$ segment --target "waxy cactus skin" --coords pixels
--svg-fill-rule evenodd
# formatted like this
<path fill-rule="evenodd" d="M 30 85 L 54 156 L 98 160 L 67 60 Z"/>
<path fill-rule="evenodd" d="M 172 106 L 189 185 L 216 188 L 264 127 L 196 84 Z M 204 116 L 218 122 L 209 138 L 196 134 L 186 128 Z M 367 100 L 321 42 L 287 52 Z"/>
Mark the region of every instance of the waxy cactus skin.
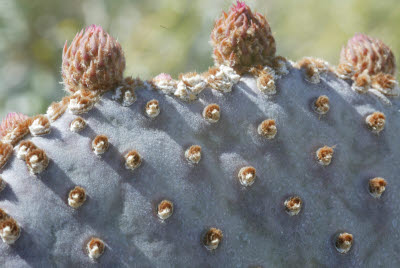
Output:
<path fill-rule="evenodd" d="M 74 57 L 81 62 L 88 58 L 72 52 L 83 39 L 102 45 L 102 37 L 108 37 L 104 49 L 114 47 L 108 57 L 106 70 L 99 64 L 99 56 L 89 56 L 90 67 L 80 72 L 70 67 L 63 75 L 68 96 L 50 106 L 45 115 L 30 117 L 13 114 L 1 124 L 0 163 L 1 178 L 6 186 L 0 193 L 0 236 L 5 242 L 0 244 L 0 263 L 12 267 L 351 267 L 398 267 L 399 216 L 398 195 L 400 188 L 398 172 L 400 122 L 399 117 L 400 102 L 394 93 L 398 84 L 389 67 L 381 67 L 381 73 L 371 75 L 366 69 L 358 75 L 358 62 L 346 61 L 335 67 L 320 59 L 307 57 L 295 63 L 275 54 L 274 38 L 257 35 L 243 41 L 264 42 L 266 52 L 244 56 L 240 42 L 231 43 L 235 61 L 218 62 L 205 73 L 184 73 L 176 80 L 164 73 L 148 81 L 122 77 L 123 53 L 118 43 L 97 26 L 91 26 L 76 37 L 63 56 L 63 65 Z M 238 34 L 242 29 L 263 31 L 269 29 L 266 19 L 239 1 L 229 10 Z M 86 79 L 93 70 L 100 75 L 90 84 Z M 222 28 L 227 25 L 217 21 Z"/>

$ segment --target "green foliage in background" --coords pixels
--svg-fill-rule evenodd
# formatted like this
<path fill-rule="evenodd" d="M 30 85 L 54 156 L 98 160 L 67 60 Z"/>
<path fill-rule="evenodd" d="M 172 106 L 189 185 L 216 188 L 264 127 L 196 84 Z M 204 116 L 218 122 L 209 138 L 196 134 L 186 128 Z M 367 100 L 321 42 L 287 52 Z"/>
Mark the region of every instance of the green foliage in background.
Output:
<path fill-rule="evenodd" d="M 213 23 L 223 10 L 227 10 L 233 2 L 229 1 L 201 0 L 139 0 L 135 1 L 123 0 L 0 0 L 0 117 L 11 111 L 18 111 L 30 115 L 44 112 L 51 101 L 58 100 L 65 94 L 62 89 L 60 72 L 62 48 L 66 40 L 70 42 L 80 29 L 91 24 L 99 24 L 120 41 L 125 53 L 127 66 L 125 74 L 147 79 L 166 71 L 176 78 L 180 72 L 195 71 L 203 72 L 212 64 L 211 53 L 212 49 L 208 42 Z M 277 41 L 278 54 L 296 60 L 304 56 L 315 56 L 324 58 L 333 64 L 337 64 L 341 48 L 354 33 L 361 32 L 381 39 L 392 48 L 395 54 L 400 58 L 400 36 L 397 28 L 400 23 L 400 3 L 396 0 L 377 1 L 373 0 L 300 0 L 250 0 L 246 3 L 254 10 L 266 15 Z"/>

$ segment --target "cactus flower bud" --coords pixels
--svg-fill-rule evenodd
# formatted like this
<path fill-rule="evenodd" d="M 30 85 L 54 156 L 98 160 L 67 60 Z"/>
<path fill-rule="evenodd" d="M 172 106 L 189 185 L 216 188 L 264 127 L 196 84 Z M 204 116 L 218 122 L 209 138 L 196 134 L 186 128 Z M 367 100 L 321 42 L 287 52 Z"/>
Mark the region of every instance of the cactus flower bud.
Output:
<path fill-rule="evenodd" d="M 395 58 L 390 48 L 381 41 L 377 39 L 375 39 L 363 34 L 357 34 L 349 40 L 347 46 L 342 49 L 341 53 L 340 62 L 341 64 L 350 63 L 354 68 L 356 77 L 362 73 L 367 69 L 369 75 L 375 75 L 379 73 L 382 73 L 394 75 L 396 70 L 395 62 Z"/>
<path fill-rule="evenodd" d="M 224 12 L 221 17 L 217 20 L 211 34 L 211 43 L 214 49 L 213 56 L 216 65 L 226 65 L 231 67 L 240 73 L 246 72 L 250 66 L 264 65 L 271 61 L 275 55 L 276 49 L 275 41 L 268 23 L 265 17 L 258 13 L 253 13 L 247 5 L 243 2 L 237 1 L 236 5 L 233 5 L 228 14 Z"/>
<path fill-rule="evenodd" d="M 99 26 L 91 25 L 77 34 L 68 48 L 66 41 L 63 51 L 62 60 L 62 73 L 65 89 L 68 93 L 73 93 L 81 89 L 89 90 L 95 92 L 102 92 L 110 89 L 121 82 L 123 77 L 123 73 L 125 68 L 125 56 L 119 43 Z"/>
<path fill-rule="evenodd" d="M 29 133 L 29 126 L 31 122 L 29 117 L 20 113 L 9 113 L 3 120 L 0 125 L 0 138 L 2 142 L 9 143 L 14 145 L 20 141 L 23 137 Z"/>

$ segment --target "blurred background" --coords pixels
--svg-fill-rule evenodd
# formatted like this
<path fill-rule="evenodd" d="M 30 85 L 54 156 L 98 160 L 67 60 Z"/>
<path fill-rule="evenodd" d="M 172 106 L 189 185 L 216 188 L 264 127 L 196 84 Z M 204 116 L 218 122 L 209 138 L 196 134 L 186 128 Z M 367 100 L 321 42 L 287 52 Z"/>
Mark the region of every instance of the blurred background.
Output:
<path fill-rule="evenodd" d="M 125 74 L 148 79 L 162 72 L 168 72 L 175 78 L 180 72 L 193 71 L 203 72 L 212 64 L 211 53 L 212 49 L 208 42 L 213 23 L 223 10 L 227 11 L 234 1 L 222 0 L 44 0 L 0 0 L 0 118 L 4 117 L 7 112 L 16 111 L 31 115 L 45 112 L 47 107 L 52 101 L 59 100 L 65 94 L 62 89 L 60 72 L 62 48 L 66 39 L 70 42 L 80 29 L 91 24 L 100 24 L 120 42 L 125 52 L 127 66 Z M 392 48 L 395 54 L 400 58 L 400 4 L 399 0 L 330 0 L 247 0 L 246 3 L 254 10 L 266 15 L 275 37 L 279 54 L 294 60 L 307 56 L 321 57 L 333 64 L 337 64 L 341 47 L 358 31 L 381 39 Z"/>

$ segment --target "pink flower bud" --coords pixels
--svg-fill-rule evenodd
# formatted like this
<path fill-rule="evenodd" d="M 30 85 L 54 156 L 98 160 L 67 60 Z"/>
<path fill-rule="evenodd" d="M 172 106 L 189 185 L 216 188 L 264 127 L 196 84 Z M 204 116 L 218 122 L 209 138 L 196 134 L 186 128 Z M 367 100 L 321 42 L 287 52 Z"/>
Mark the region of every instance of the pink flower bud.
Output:
<path fill-rule="evenodd" d="M 64 47 L 62 59 L 62 74 L 66 91 L 73 93 L 81 89 L 85 89 L 96 92 L 102 92 L 111 89 L 121 82 L 123 77 L 123 73 L 125 68 L 125 56 L 119 43 L 99 26 L 91 25 L 77 34 L 69 47 L 66 42 Z"/>
<path fill-rule="evenodd" d="M 250 66 L 264 65 L 271 61 L 275 55 L 276 49 L 275 41 L 268 23 L 265 17 L 258 13 L 253 13 L 247 5 L 243 2 L 237 1 L 236 5 L 233 5 L 228 14 L 224 12 L 221 17 L 217 20 L 211 34 L 211 43 L 214 48 L 214 53 L 213 57 L 216 65 L 226 65 L 231 67 L 240 73 L 246 72 Z"/>
<path fill-rule="evenodd" d="M 375 39 L 363 34 L 356 34 L 353 38 L 349 40 L 347 46 L 342 49 L 340 63 L 343 64 L 349 64 L 353 66 L 355 70 L 355 77 L 356 77 L 365 71 L 366 69 L 369 75 L 375 75 L 379 73 L 383 73 L 387 74 L 394 75 L 396 70 L 395 62 L 395 58 L 390 48 L 381 41 L 377 39 Z"/>

